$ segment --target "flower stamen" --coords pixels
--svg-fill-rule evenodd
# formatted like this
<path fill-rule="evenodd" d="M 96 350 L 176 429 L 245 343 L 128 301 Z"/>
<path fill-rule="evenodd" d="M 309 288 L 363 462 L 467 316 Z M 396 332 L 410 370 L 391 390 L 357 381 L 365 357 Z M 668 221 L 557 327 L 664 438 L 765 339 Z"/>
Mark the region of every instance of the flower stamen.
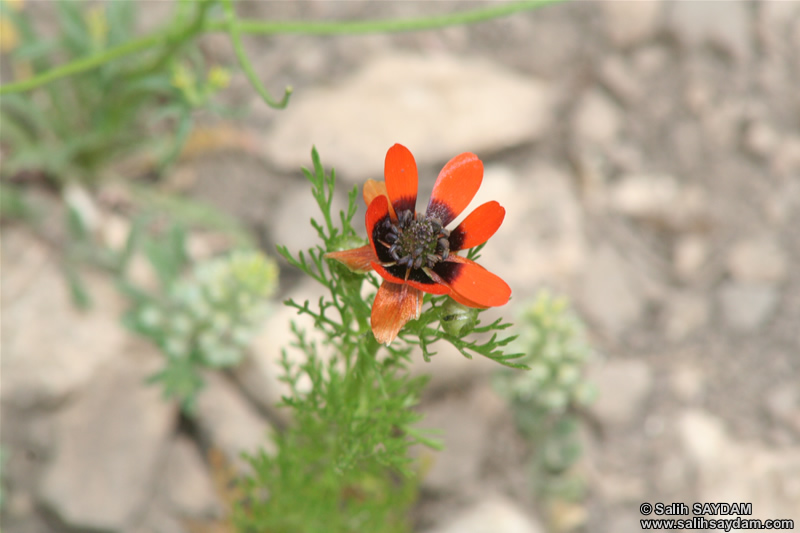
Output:
<path fill-rule="evenodd" d="M 447 259 L 450 251 L 449 231 L 443 227 L 441 219 L 436 217 L 423 216 L 410 210 L 406 210 L 399 213 L 396 222 L 388 218 L 382 223 L 383 235 L 377 241 L 387 248 L 390 256 L 394 261 L 390 263 L 383 263 L 383 266 L 399 265 L 406 268 L 405 278 L 408 279 L 411 270 L 417 270 L 423 267 L 430 269 L 439 262 Z"/>

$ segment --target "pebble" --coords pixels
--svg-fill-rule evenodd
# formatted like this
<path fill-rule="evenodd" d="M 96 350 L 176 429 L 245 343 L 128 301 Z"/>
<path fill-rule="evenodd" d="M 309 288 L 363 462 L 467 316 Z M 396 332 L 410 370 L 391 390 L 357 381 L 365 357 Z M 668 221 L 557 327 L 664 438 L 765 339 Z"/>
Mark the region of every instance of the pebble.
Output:
<path fill-rule="evenodd" d="M 733 245 L 727 256 L 727 266 L 730 273 L 735 280 L 745 283 L 776 283 L 784 280 L 788 270 L 788 262 L 782 249 L 776 240 L 769 236 L 741 241 Z"/>
<path fill-rule="evenodd" d="M 590 320 L 598 325 L 607 334 L 613 337 L 618 336 L 635 324 L 641 316 L 644 305 L 644 297 L 639 288 L 632 284 L 632 266 L 620 256 L 618 252 L 607 245 L 602 245 L 588 255 L 586 262 L 593 267 L 586 269 L 578 291 L 578 298 L 580 305 Z"/>
<path fill-rule="evenodd" d="M 654 379 L 651 368 L 644 362 L 637 360 L 613 360 L 601 365 L 590 367 L 586 380 L 595 384 L 599 392 L 598 398 L 590 409 L 600 422 L 609 426 L 620 427 L 628 425 L 634 422 L 642 411 L 646 402 L 652 391 Z"/>
<path fill-rule="evenodd" d="M 633 104 L 639 101 L 642 96 L 643 85 L 629 62 L 618 56 L 610 56 L 601 63 L 600 72 L 601 80 L 611 93 L 624 103 Z M 633 5 L 633 3 L 625 2 L 612 2 L 603 5 Z"/>
<path fill-rule="evenodd" d="M 778 290 L 775 286 L 762 283 L 747 283 L 725 282 L 718 291 L 718 296 L 725 322 L 734 329 L 743 332 L 751 332 L 756 330 L 766 322 L 777 305 L 779 295 Z"/>
<path fill-rule="evenodd" d="M 711 44 L 719 47 L 735 58 L 740 60 L 747 59 L 751 53 L 752 45 L 749 8 L 746 3 L 735 0 L 722 0 L 713 2 L 679 2 L 671 4 L 669 21 L 672 29 L 680 41 L 687 45 L 694 47 L 705 44 Z"/>
<path fill-rule="evenodd" d="M 695 234 L 687 234 L 679 237 L 676 241 L 673 250 L 673 260 L 676 273 L 682 280 L 687 281 L 696 280 L 699 276 L 708 259 L 708 239 L 703 236 Z"/>
<path fill-rule="evenodd" d="M 629 174 L 622 177 L 611 186 L 608 192 L 610 207 L 623 215 L 678 232 L 683 232 L 705 227 L 708 222 L 708 201 L 704 190 L 698 186 L 680 184 L 676 178 L 670 175 Z"/>
<path fill-rule="evenodd" d="M 670 340 L 679 341 L 684 339 L 693 333 L 705 327 L 709 322 L 711 313 L 709 303 L 703 295 L 692 291 L 680 291 L 672 294 L 667 300 L 663 324 L 666 335 Z"/>
<path fill-rule="evenodd" d="M 537 79 L 514 72 L 494 64 L 473 59 L 469 61 L 445 55 L 416 56 L 406 53 L 382 54 L 365 65 L 362 70 L 333 87 L 296 89 L 291 105 L 275 117 L 274 127 L 268 132 L 263 144 L 268 158 L 280 167 L 293 171 L 307 165 L 312 144 L 316 146 L 325 164 L 335 167 L 339 176 L 348 183 L 355 183 L 367 178 L 381 178 L 386 150 L 396 142 L 410 149 L 420 167 L 440 165 L 462 152 L 471 151 L 484 158 L 504 148 L 534 141 L 546 134 L 553 120 L 552 94 L 548 85 Z"/>
<path fill-rule="evenodd" d="M 504 496 L 494 495 L 483 495 L 476 502 L 459 513 L 449 517 L 443 524 L 429 530 L 425 533 L 544 533 L 545 529 L 529 512 L 525 512 L 515 503 Z"/>
<path fill-rule="evenodd" d="M 744 147 L 753 155 L 760 158 L 767 158 L 775 152 L 780 142 L 780 134 L 772 127 L 768 124 L 762 121 L 758 121 L 751 124 L 745 129 L 743 141 Z"/>
<path fill-rule="evenodd" d="M 515 303 L 534 296 L 538 284 L 570 281 L 582 273 L 587 252 L 581 205 L 568 173 L 550 164 L 534 162 L 518 173 L 502 165 L 487 165 L 483 183 L 475 198 L 465 211 L 465 215 L 482 203 L 496 199 L 507 211 L 503 224 L 481 253 L 480 264 L 501 277 L 512 287 Z M 517 228 L 527 228 L 523 232 Z"/>
<path fill-rule="evenodd" d="M 777 425 L 781 425 L 791 429 L 798 435 L 800 435 L 800 383 L 796 380 L 790 380 L 783 383 L 776 384 L 768 393 L 765 399 L 765 406 L 767 411 Z"/>
<path fill-rule="evenodd" d="M 771 162 L 771 166 L 779 175 L 796 178 L 800 172 L 800 135 L 787 135 L 783 137 L 775 152 Z"/>
<path fill-rule="evenodd" d="M 642 43 L 654 37 L 659 27 L 663 4 L 661 0 L 641 0 L 634 2 L 603 2 L 600 6 L 603 12 L 606 32 L 613 44 L 620 48 L 625 48 Z"/>
<path fill-rule="evenodd" d="M 669 381 L 670 389 L 677 398 L 686 403 L 694 403 L 699 401 L 705 392 L 706 388 L 706 377 L 701 369 L 693 365 L 684 365 L 676 366 L 671 374 Z"/>
<path fill-rule="evenodd" d="M 746 502 L 752 504 L 752 515 L 747 518 L 770 519 L 778 518 L 800 520 L 800 446 L 776 448 L 768 447 L 758 442 L 734 440 L 721 420 L 712 414 L 698 409 L 690 409 L 680 414 L 677 419 L 678 435 L 692 467 L 697 489 L 697 502 Z"/>
<path fill-rule="evenodd" d="M 592 89 L 584 94 L 578 102 L 573 119 L 573 128 L 577 137 L 581 142 L 600 145 L 606 145 L 614 142 L 618 137 L 623 125 L 623 118 L 618 105 L 603 92 L 597 89 Z"/>

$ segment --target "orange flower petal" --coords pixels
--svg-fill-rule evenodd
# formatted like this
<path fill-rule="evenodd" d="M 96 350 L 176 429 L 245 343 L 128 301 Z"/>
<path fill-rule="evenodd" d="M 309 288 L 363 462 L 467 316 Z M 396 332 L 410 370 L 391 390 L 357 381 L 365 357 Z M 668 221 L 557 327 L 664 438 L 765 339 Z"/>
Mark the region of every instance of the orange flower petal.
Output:
<path fill-rule="evenodd" d="M 459 155 L 449 161 L 441 171 L 435 183 L 427 211 L 428 216 L 434 216 L 442 219 L 442 224 L 446 226 L 463 211 L 473 198 L 481 185 L 483 174 L 483 165 L 476 155 L 468 152 Z"/>
<path fill-rule="evenodd" d="M 433 270 L 440 278 L 445 283 L 452 289 L 450 296 L 460 303 L 471 306 L 486 307 L 504 306 L 510 299 L 511 289 L 502 279 L 476 263 L 466 258 L 453 255 L 446 260 L 434 266 Z"/>
<path fill-rule="evenodd" d="M 348 250 L 329 252 L 323 255 L 325 258 L 339 261 L 352 271 L 362 273 L 368 272 L 372 270 L 371 263 L 376 260 L 375 253 L 371 245 L 367 245 L 357 248 Z"/>
<path fill-rule="evenodd" d="M 368 179 L 365 183 L 363 189 L 363 196 L 366 206 L 369 206 L 377 196 L 386 196 L 388 200 L 388 195 L 385 182 L 371 179 Z M 393 206 L 392 206 L 390 202 L 389 207 L 390 214 L 393 220 L 397 219 Z"/>
<path fill-rule="evenodd" d="M 417 167 L 413 156 L 407 148 L 399 144 L 395 144 L 386 153 L 384 175 L 388 196 L 396 212 L 408 210 L 415 212 L 418 183 L 418 176 Z"/>
<path fill-rule="evenodd" d="M 380 243 L 376 243 L 374 239 L 376 231 L 376 225 L 384 223 L 384 220 L 389 220 L 389 202 L 387 196 L 377 196 L 368 206 L 365 218 L 365 223 L 368 236 L 370 243 L 377 259 L 377 250 L 376 246 L 384 246 Z"/>
<path fill-rule="evenodd" d="M 477 303 L 467 299 L 462 296 L 455 291 L 451 291 L 449 294 L 450 297 L 457 302 L 465 306 L 478 309 L 487 309 L 487 306 L 477 304 Z"/>
<path fill-rule="evenodd" d="M 505 210 L 496 200 L 482 204 L 473 211 L 451 232 L 450 239 L 450 251 L 456 251 L 471 248 L 484 243 L 498 230 L 505 216 Z"/>
<path fill-rule="evenodd" d="M 423 301 L 422 292 L 406 284 L 401 285 L 384 281 L 377 292 L 373 305 L 371 315 L 371 325 L 374 336 L 379 343 L 388 345 L 395 339 L 402 328 L 407 322 L 420 316 Z"/>
<path fill-rule="evenodd" d="M 385 182 L 371 179 L 368 179 L 363 186 L 363 196 L 366 206 L 369 206 L 376 197 L 383 195 L 388 197 Z"/>

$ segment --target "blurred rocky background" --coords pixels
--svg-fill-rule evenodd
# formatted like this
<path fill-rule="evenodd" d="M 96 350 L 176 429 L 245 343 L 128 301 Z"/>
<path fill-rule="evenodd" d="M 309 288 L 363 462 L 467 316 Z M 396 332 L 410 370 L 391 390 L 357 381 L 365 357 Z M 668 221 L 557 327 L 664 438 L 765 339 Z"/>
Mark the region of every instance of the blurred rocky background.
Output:
<path fill-rule="evenodd" d="M 639 532 L 640 502 L 752 502 L 754 518 L 800 518 L 800 167 L 800 2 L 675 1 L 566 2 L 495 21 L 437 31 L 342 37 L 271 36 L 245 39 L 259 76 L 275 95 L 291 84 L 295 94 L 284 112 L 267 108 L 239 72 L 221 98 L 249 110 L 241 120 L 200 117 L 212 147 L 186 156 L 167 181 L 190 197 L 204 200 L 246 222 L 270 254 L 280 242 L 295 251 L 315 243 L 308 219 L 316 209 L 298 167 L 310 165 L 310 145 L 316 145 L 325 166 L 336 168 L 343 205 L 348 187 L 381 175 L 385 149 L 399 141 L 415 153 L 420 169 L 420 198 L 426 198 L 443 163 L 462 151 L 476 152 L 486 165 L 485 181 L 473 206 L 493 198 L 507 208 L 506 222 L 483 252 L 483 264 L 507 280 L 514 292 L 510 305 L 496 311 L 511 319 L 543 286 L 568 296 L 587 326 L 597 353 L 588 377 L 599 389 L 599 399 L 582 415 L 582 456 L 576 469 L 585 485 L 585 498 L 542 506 L 525 467 L 531 450 L 515 428 L 509 407 L 490 384 L 496 365 L 444 350 L 429 364 L 416 360 L 414 371 L 434 374 L 423 409 L 426 427 L 442 428 L 445 452 L 421 452 L 428 467 L 415 517 L 419 532 Z M 84 312 L 73 306 L 59 263 L 59 243 L 37 239 L 20 224 L 6 224 L 2 234 L 2 372 L 3 530 L 12 533 L 84 531 L 169 533 L 224 530 L 226 468 L 242 468 L 237 454 L 268 445 L 268 435 L 287 421 L 273 406 L 281 394 L 276 358 L 289 339 L 287 322 L 294 313 L 277 308 L 257 337 L 242 368 L 226 375 L 210 375 L 192 422 L 142 381 L 160 364 L 156 349 L 127 332 L 118 322 L 126 303 L 102 275 L 85 276 L 96 305 Z M 470 9 L 474 2 L 264 2 L 239 2 L 240 16 L 273 20 L 398 18 Z M 224 34 L 203 36 L 200 46 L 211 63 L 234 64 L 234 54 Z M 280 296 L 307 299 L 319 290 L 283 264 Z M 124 221 L 101 218 L 100 228 L 112 241 L 127 231 Z M 144 28 L 158 20 L 156 8 L 142 11 Z M 200 255 L 214 246 L 200 236 L 194 244 Z"/>

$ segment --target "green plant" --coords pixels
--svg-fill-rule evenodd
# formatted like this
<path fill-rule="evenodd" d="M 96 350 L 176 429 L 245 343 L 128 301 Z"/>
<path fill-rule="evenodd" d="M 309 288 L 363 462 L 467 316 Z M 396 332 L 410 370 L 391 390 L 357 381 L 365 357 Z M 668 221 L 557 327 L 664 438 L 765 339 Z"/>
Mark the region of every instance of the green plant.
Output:
<path fill-rule="evenodd" d="M 310 340 L 307 332 L 292 324 L 296 340 L 293 347 L 304 355 L 301 364 L 292 364 L 285 351 L 282 363 L 290 394 L 283 398 L 282 406 L 291 408 L 294 423 L 276 437 L 277 451 L 273 456 L 263 452 L 250 458 L 254 473 L 243 482 L 247 502 L 236 511 L 236 522 L 242 531 L 305 532 L 409 531 L 407 512 L 415 496 L 416 476 L 407 450 L 416 443 L 435 447 L 439 445 L 413 426 L 421 417 L 414 409 L 427 379 L 408 375 L 407 365 L 417 345 L 425 358 L 433 356 L 428 347 L 437 341 L 449 341 L 470 358 L 473 353 L 483 354 L 509 366 L 520 366 L 513 359 L 522 354 L 504 355 L 502 349 L 512 338 L 492 337 L 481 342 L 460 337 L 468 330 L 449 332 L 442 329 L 443 309 L 450 309 L 448 296 L 424 295 L 425 308 L 417 319 L 409 321 L 398 337 L 401 341 L 382 346 L 375 338 L 369 320 L 374 292 L 380 285 L 375 275 L 353 272 L 340 263 L 326 260 L 324 255 L 362 243 L 352 225 L 358 192 L 356 187 L 350 192 L 348 209 L 336 218 L 330 213 L 336 174 L 325 174 L 317 153 L 313 151 L 314 172 L 304 171 L 322 213 L 322 222 L 311 219 L 322 244 L 293 257 L 284 246 L 278 250 L 289 262 L 324 286 L 330 295 L 314 303 L 288 300 L 286 304 L 313 318 L 316 329 L 324 335 L 320 344 Z M 483 328 L 475 316 L 473 334 L 506 328 L 498 321 Z M 361 296 L 364 282 L 372 289 L 369 298 Z M 300 386 L 304 380 L 310 387 Z"/>
<path fill-rule="evenodd" d="M 580 498 L 583 484 L 580 479 L 569 472 L 581 453 L 577 432 L 579 425 L 578 410 L 594 401 L 596 388 L 583 378 L 584 366 L 594 354 L 586 339 L 583 325 L 563 297 L 554 297 L 549 291 L 542 290 L 522 315 L 519 344 L 527 355 L 522 359 L 531 369 L 526 373 L 498 372 L 495 377 L 495 387 L 510 403 L 519 430 L 530 441 L 535 452 L 532 469 L 535 486 L 543 495 L 569 499 Z"/>
<path fill-rule="evenodd" d="M 218 67 L 208 69 L 197 49 L 189 46 L 191 38 L 203 24 L 213 3 L 205 0 L 196 2 L 179 1 L 168 25 L 171 37 L 162 47 L 124 62 L 105 62 L 94 69 L 47 85 L 30 95 L 6 94 L 0 100 L 0 117 L 3 123 L 0 141 L 8 150 L 1 174 L 7 179 L 23 172 L 37 172 L 56 184 L 75 182 L 93 185 L 113 174 L 115 166 L 125 159 L 134 158 L 161 169 L 176 158 L 191 129 L 193 110 L 207 105 L 211 97 L 227 83 L 226 73 Z M 137 3 L 126 0 L 117 0 L 99 5 L 67 1 L 52 2 L 59 25 L 59 32 L 53 39 L 41 34 L 24 12 L 10 8 L 5 2 L 0 3 L 0 15 L 11 22 L 18 38 L 10 52 L 10 60 L 19 77 L 37 77 L 52 72 L 56 61 L 65 59 L 74 61 L 124 46 L 134 38 Z"/>
<path fill-rule="evenodd" d="M 161 290 L 151 295 L 129 284 L 125 287 L 135 304 L 124 320 L 131 329 L 153 341 L 165 355 L 165 368 L 151 378 L 150 382 L 162 384 L 166 397 L 179 400 L 184 410 L 191 414 L 197 396 L 203 385 L 200 368 L 218 369 L 234 366 L 240 362 L 256 330 L 269 311 L 269 297 L 277 286 L 277 266 L 274 261 L 255 251 L 242 250 L 195 264 L 190 278 L 180 277 L 186 259 L 183 249 L 183 233 L 178 226 L 172 226 L 163 239 L 146 241 L 144 248 L 160 279 Z"/>
<path fill-rule="evenodd" d="M 185 22 L 185 17 L 175 18 L 176 25 L 168 25 L 148 34 L 74 60 L 27 78 L 0 86 L 0 95 L 27 91 L 66 77 L 93 70 L 106 63 L 134 54 L 139 54 L 166 44 L 176 46 L 201 33 L 222 31 L 232 35 L 251 34 L 264 35 L 287 34 L 330 35 L 381 33 L 429 30 L 480 22 L 546 6 L 564 0 L 524 0 L 479 8 L 464 12 L 407 19 L 351 21 L 266 21 L 238 19 L 230 8 L 226 8 L 226 17 L 206 20 L 201 24 L 193 24 L 187 28 L 176 23 Z M 180 5 L 217 3 L 217 0 L 179 0 Z M 285 106 L 292 89 L 287 87 L 280 105 Z M 248 57 L 240 55 L 240 62 L 249 63 Z M 270 97 L 267 102 L 274 101 Z"/>

